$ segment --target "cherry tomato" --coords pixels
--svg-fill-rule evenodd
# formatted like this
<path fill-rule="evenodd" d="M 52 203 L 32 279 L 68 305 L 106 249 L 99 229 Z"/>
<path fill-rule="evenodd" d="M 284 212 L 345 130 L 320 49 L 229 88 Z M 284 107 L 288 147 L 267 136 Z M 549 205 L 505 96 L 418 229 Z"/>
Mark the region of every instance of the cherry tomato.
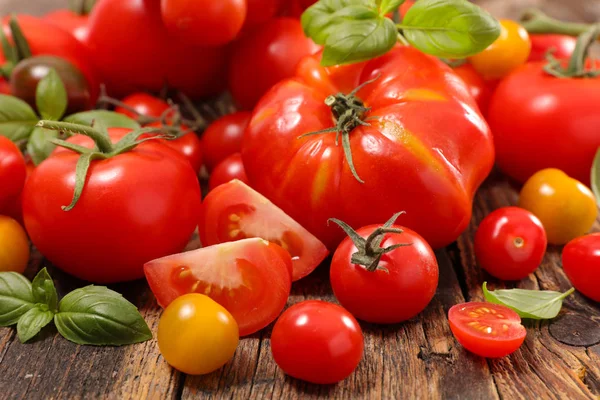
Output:
<path fill-rule="evenodd" d="M 70 33 L 78 40 L 83 43 L 85 42 L 88 32 L 88 15 L 82 15 L 67 9 L 59 9 L 46 14 L 42 19 Z"/>
<path fill-rule="evenodd" d="M 220 368 L 232 358 L 238 345 L 239 339 L 238 325 L 230 313 L 220 305 L 208 297 L 202 294 L 190 293 L 182 296 L 173 301 L 164 311 L 159 322 L 157 336 L 158 345 L 162 355 L 169 364 L 178 370 L 187 374 L 194 375 L 207 374 Z"/>
<path fill-rule="evenodd" d="M 0 136 L 0 213 L 4 213 L 8 207 L 11 207 L 21 193 L 26 179 L 26 165 L 25 160 L 20 150 L 14 143 L 4 136 Z"/>
<path fill-rule="evenodd" d="M 576 38 L 571 36 L 555 34 L 530 34 L 531 46 L 531 50 L 528 61 L 546 61 L 546 54 L 550 51 L 555 58 L 562 59 L 570 58 L 575 48 L 576 42 Z"/>
<path fill-rule="evenodd" d="M 486 115 L 490 100 L 493 92 L 490 86 L 470 63 L 466 63 L 458 67 L 454 68 L 454 72 L 464 80 L 471 94 L 475 100 L 481 112 Z"/>
<path fill-rule="evenodd" d="M 166 307 L 179 296 L 188 293 L 200 293 L 208 296 L 228 310 L 238 323 L 241 336 L 249 335 L 265 327 L 275 320 L 286 304 L 291 286 L 292 261 L 290 255 L 280 247 L 263 239 L 253 238 L 206 247 L 196 250 L 170 256 L 148 262 L 144 267 L 147 280 L 160 305 Z"/>
<path fill-rule="evenodd" d="M 289 0 L 285 3 L 286 5 L 284 14 L 296 18 L 300 18 L 302 14 L 306 9 L 318 1 L 316 0 Z"/>
<path fill-rule="evenodd" d="M 64 84 L 67 94 L 67 108 L 64 115 L 67 115 L 92 108 L 92 100 L 90 88 L 84 75 L 71 63 L 65 59 L 53 56 L 35 56 L 23 60 L 16 65 L 11 74 L 10 83 L 11 91 L 13 95 L 20 98 L 25 101 L 34 108 L 36 108 L 36 92 L 37 86 L 40 80 L 47 76 L 52 68 L 56 71 Z"/>
<path fill-rule="evenodd" d="M 10 87 L 10 83 L 4 78 L 0 77 L 0 94 L 2 94 L 11 95 L 12 93 Z"/>
<path fill-rule="evenodd" d="M 215 167 L 210 176 L 209 181 L 209 190 L 212 190 L 217 187 L 234 179 L 236 179 L 247 184 L 248 180 L 242 160 L 241 153 L 235 153 L 222 161 Z"/>
<path fill-rule="evenodd" d="M 382 235 L 381 249 L 400 244 L 408 245 L 383 254 L 379 263 L 374 265 L 374 269 L 370 270 L 367 265 L 354 264 L 351 260 L 353 255 L 359 250 L 349 236 L 339 245 L 333 257 L 330 270 L 330 278 L 333 291 L 340 304 L 360 320 L 376 323 L 397 323 L 410 319 L 424 310 L 434 296 L 438 282 L 438 264 L 432 249 L 422 237 L 412 230 L 393 224 L 392 228 L 401 229 L 402 233 L 389 233 Z M 357 235 L 367 240 L 382 225 L 370 225 L 357 230 Z M 374 252 L 371 257 L 376 257 Z"/>
<path fill-rule="evenodd" d="M 234 44 L 229 63 L 229 88 L 236 103 L 243 109 L 252 109 L 261 97 L 276 83 L 285 78 L 293 76 L 298 61 L 303 57 L 317 51 L 320 48 L 305 36 L 299 21 L 291 18 L 275 18 Z"/>
<path fill-rule="evenodd" d="M 271 349 L 275 360 L 279 367 L 287 374 L 298 379 L 320 384 L 330 384 L 338 382 L 349 376 L 357 367 L 363 355 L 364 341 L 361 329 L 354 317 L 342 307 L 334 304 L 316 300 L 312 300 L 295 304 L 285 311 L 276 322 L 271 335 Z"/>
<path fill-rule="evenodd" d="M 205 164 L 209 171 L 212 171 L 219 163 L 232 154 L 240 152 L 242 143 L 243 135 L 251 117 L 251 112 L 241 111 L 221 117 L 209 125 L 203 134 L 202 139 L 202 144 L 205 151 Z"/>
<path fill-rule="evenodd" d="M 485 217 L 479 226 L 474 239 L 475 253 L 480 266 L 493 276 L 499 279 L 508 280 L 521 280 L 537 269 L 543 259 L 547 245 L 546 234 L 541 222 L 536 216 L 524 209 L 516 207 L 505 207 L 496 210 Z"/>
<path fill-rule="evenodd" d="M 18 222 L 8 216 L 0 215 L 0 272 L 5 272 L 10 271 L 22 273 L 26 270 L 30 255 L 29 242 L 26 232 Z"/>
<path fill-rule="evenodd" d="M 59 147 L 34 170 L 27 180 L 23 192 L 23 210 L 25 225 L 33 243 L 55 266 L 83 280 L 105 283 L 133 280 L 143 277 L 143 265 L 150 260 L 183 250 L 197 225 L 200 190 L 196 175 L 184 158 L 158 141 L 146 141 L 128 152 L 103 160 L 95 160 L 91 162 L 82 194 L 74 208 L 64 212 L 61 207 L 70 204 L 74 193 L 76 165 L 80 157 L 76 152 Z M 76 135 L 67 140 L 71 143 L 90 148 L 94 145 L 88 136 Z M 130 131 L 116 128 L 108 129 L 113 144 Z"/>
<path fill-rule="evenodd" d="M 563 270 L 575 288 L 584 295 L 597 302 L 600 302 L 600 233 L 596 233 L 577 238 L 569 242 L 563 249 L 562 258 Z"/>
<path fill-rule="evenodd" d="M 469 60 L 476 70 L 486 79 L 497 79 L 502 78 L 527 61 L 531 50 L 531 41 L 525 28 L 520 25 L 516 22 L 511 20 L 500 20 L 501 28 L 501 33 L 498 39 L 482 52 L 470 57 Z"/>
<path fill-rule="evenodd" d="M 504 306 L 490 303 L 476 302 L 470 302 L 456 305 L 450 308 L 448 316 L 451 330 L 457 341 L 467 350 L 482 357 L 497 358 L 506 356 L 517 350 L 522 344 L 526 336 L 526 330 L 521 324 L 521 319 L 516 312 Z"/>
<path fill-rule="evenodd" d="M 249 237 L 257 237 L 262 238 L 278 245 L 290 253 L 293 261 L 293 281 L 297 280 L 311 273 L 323 260 L 328 254 L 326 247 L 314 236 L 266 198 L 240 181 L 234 180 L 220 186 L 209 192 L 203 203 L 199 228 L 201 240 L 204 246 L 238 240 Z"/>
<path fill-rule="evenodd" d="M 203 160 L 202 157 L 202 142 L 195 132 L 191 131 L 175 139 L 167 140 L 160 140 L 165 144 L 185 157 L 196 173 L 201 169 Z M 155 122 L 157 123 L 148 124 L 147 127 L 162 127 L 161 122 Z M 182 124 L 181 129 L 186 131 L 189 129 Z"/>
<path fill-rule="evenodd" d="M 277 14 L 283 2 L 287 2 L 287 0 L 246 0 L 247 4 L 247 13 L 243 28 L 242 29 L 243 32 L 249 32 L 255 28 L 267 22 Z"/>
<path fill-rule="evenodd" d="M 162 21 L 171 35 L 178 40 L 197 46 L 216 46 L 223 45 L 231 41 L 238 35 L 245 21 L 247 10 L 246 0 L 197 0 L 193 1 L 183 0 L 161 0 L 161 9 Z"/>
<path fill-rule="evenodd" d="M 597 214 L 596 200 L 591 190 L 580 182 L 570 177 L 560 170 L 549 168 L 537 172 L 525 183 L 520 193 L 519 206 L 531 212 L 539 218 L 545 229 L 549 243 L 557 245 L 564 244 L 575 238 L 583 235 L 589 231 L 596 220 Z"/>
<path fill-rule="evenodd" d="M 169 104 L 165 101 L 159 98 L 144 92 L 136 92 L 122 99 L 121 102 L 125 105 L 135 110 L 137 114 L 124 107 L 116 107 L 114 111 L 123 114 L 135 120 L 137 119 L 139 115 L 154 117 L 161 117 L 165 111 L 170 108 Z"/>

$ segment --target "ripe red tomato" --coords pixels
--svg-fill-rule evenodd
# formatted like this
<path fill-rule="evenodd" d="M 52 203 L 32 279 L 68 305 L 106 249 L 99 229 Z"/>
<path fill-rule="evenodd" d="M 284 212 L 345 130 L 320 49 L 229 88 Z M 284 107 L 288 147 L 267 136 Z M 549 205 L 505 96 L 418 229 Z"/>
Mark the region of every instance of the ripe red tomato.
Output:
<path fill-rule="evenodd" d="M 458 342 L 469 351 L 482 357 L 495 358 L 507 356 L 517 350 L 523 342 L 526 336 L 526 330 L 521 323 L 519 315 L 514 311 L 505 306 L 489 303 L 475 302 L 454 305 L 449 311 L 448 318 L 452 332 Z"/>
<path fill-rule="evenodd" d="M 202 166 L 203 159 L 202 144 L 200 139 L 195 132 L 191 131 L 175 139 L 169 140 L 162 140 L 165 144 L 185 157 L 192 167 L 197 174 Z M 162 127 L 161 122 L 155 122 L 157 123 L 148 124 L 147 127 Z M 187 127 L 182 125 L 180 129 L 187 130 Z"/>
<path fill-rule="evenodd" d="M 479 226 L 474 239 L 475 253 L 480 266 L 494 277 L 505 280 L 519 280 L 525 278 L 536 270 L 543 258 L 547 247 L 547 237 L 543 226 L 540 220 L 530 212 L 522 208 L 516 207 L 505 207 L 496 210 L 485 217 Z"/>
<path fill-rule="evenodd" d="M 565 59 L 571 56 L 575 48 L 576 42 L 576 38 L 571 36 L 555 34 L 530 34 L 531 44 L 531 50 L 528 61 L 542 61 L 546 60 L 546 54 L 551 50 L 553 56 L 559 59 Z"/>
<path fill-rule="evenodd" d="M 74 208 L 65 212 L 60 207 L 70 204 L 74 193 L 76 165 L 80 155 L 60 147 L 33 171 L 26 183 L 23 192 L 23 210 L 25 225 L 33 243 L 54 265 L 81 279 L 99 283 L 127 281 L 143 277 L 143 263 L 155 258 L 178 252 L 184 248 L 197 225 L 200 190 L 196 174 L 182 157 L 158 141 L 147 141 L 128 152 L 103 160 L 92 161 L 82 194 Z M 76 134 L 67 141 L 92 148 L 91 138 Z M 108 129 L 113 143 L 123 137 L 129 130 L 119 129 Z"/>
<path fill-rule="evenodd" d="M 145 274 L 151 289 L 162 307 L 166 307 L 179 296 L 189 293 L 198 293 L 205 294 L 224 307 L 232 314 L 238 324 L 241 336 L 249 335 L 265 327 L 276 319 L 283 309 L 290 293 L 292 264 L 290 255 L 279 246 L 259 238 L 252 238 L 203 248 L 170 256 L 148 262 L 144 267 Z"/>
<path fill-rule="evenodd" d="M 288 16 L 296 18 L 300 18 L 302 14 L 306 9 L 318 1 L 316 0 L 287 0 L 284 14 Z"/>
<path fill-rule="evenodd" d="M 470 219 L 474 192 L 492 168 L 494 151 L 490 131 L 467 87 L 446 64 L 411 47 L 400 46 L 383 56 L 363 64 L 364 68 L 359 80 L 362 84 L 379 76 L 360 91 L 355 99 L 363 102 L 370 108 L 361 116 L 371 125 L 354 127 L 348 135 L 355 169 L 364 183 L 360 183 L 350 170 L 341 141 L 337 146 L 335 132 L 299 137 L 308 133 L 334 128 L 334 118 L 331 108 L 324 103 L 326 98 L 339 92 L 349 93 L 347 89 L 339 89 L 337 83 L 347 70 L 347 82 L 358 76 L 356 65 L 325 68 L 315 61 L 312 68 L 298 69 L 303 74 L 275 85 L 255 108 L 252 119 L 245 133 L 242 149 L 244 164 L 251 186 L 268 198 L 332 249 L 343 239 L 343 231 L 327 224 L 327 219 L 334 217 L 354 226 L 384 223 L 400 206 L 407 212 L 402 224 L 418 232 L 436 249 L 453 241 L 466 227 Z"/>
<path fill-rule="evenodd" d="M 16 203 L 22 191 L 26 178 L 26 164 L 23 155 L 19 149 L 14 143 L 4 136 L 0 136 L 0 214 L 6 214 L 7 210 L 11 208 Z"/>
<path fill-rule="evenodd" d="M 393 224 L 392 229 L 400 229 L 403 233 L 382 233 L 377 235 L 377 231 L 382 225 L 370 225 L 359 229 L 356 233 L 365 240 L 376 233 L 371 239 L 383 238 L 376 250 L 356 245 L 350 237 L 346 238 L 338 247 L 333 257 L 330 270 L 330 278 L 333 291 L 340 304 L 359 319 L 374 323 L 397 323 L 405 321 L 415 316 L 425 309 L 435 294 L 438 282 L 438 264 L 432 249 L 422 237 L 412 230 Z M 381 256 L 380 263 L 374 263 L 371 267 L 352 262 L 353 254 L 367 254 L 366 258 L 372 261 Z M 407 244 L 388 253 L 377 253 L 383 249 L 400 244 Z"/>
<path fill-rule="evenodd" d="M 296 65 L 301 58 L 316 51 L 320 48 L 305 36 L 299 21 L 291 18 L 275 18 L 234 44 L 229 63 L 229 88 L 236 103 L 243 109 L 252 109 L 261 97 L 276 83 L 283 79 L 293 76 Z"/>
<path fill-rule="evenodd" d="M 287 374 L 293 377 L 314 383 L 323 384 L 333 384 L 346 378 L 356 369 L 363 355 L 364 341 L 360 326 L 351 314 L 343 308 L 334 304 L 316 300 L 302 302 L 292 306 L 281 315 L 274 326 L 271 336 L 271 349 L 275 360 L 279 367 Z"/>
<path fill-rule="evenodd" d="M 584 295 L 597 302 L 600 302 L 600 233 L 596 233 L 577 238 L 568 243 L 563 249 L 562 258 L 563 270 L 575 288 Z"/>
<path fill-rule="evenodd" d="M 546 168 L 557 168 L 588 186 L 590 181 L 590 171 L 594 156 L 600 144 L 600 115 L 596 106 L 600 103 L 600 76 L 595 78 L 557 78 L 546 73 L 543 69 L 545 62 L 527 64 L 504 79 L 498 86 L 492 98 L 489 110 L 488 121 L 493 132 L 498 165 L 503 172 L 522 183 L 535 173 Z M 600 68 L 600 61 L 595 64 Z"/>
<path fill-rule="evenodd" d="M 320 241 L 263 196 L 238 180 L 234 180 L 217 187 L 208 194 L 203 203 L 199 228 L 201 240 L 204 246 L 238 240 L 249 237 L 257 237 L 262 238 L 278 245 L 290 253 L 293 261 L 293 281 L 304 277 L 313 271 L 329 253 Z"/>
<path fill-rule="evenodd" d="M 123 114 L 135 120 L 140 115 L 155 117 L 161 117 L 165 111 L 170 108 L 169 104 L 165 101 L 159 98 L 144 92 L 137 92 L 125 97 L 121 101 L 123 104 L 135 110 L 137 114 L 130 111 L 124 107 L 116 107 L 114 111 Z"/>
<path fill-rule="evenodd" d="M 466 63 L 458 67 L 454 68 L 454 72 L 464 80 L 471 94 L 475 100 L 482 114 L 486 115 L 491 97 L 493 92 L 490 86 L 474 68 L 471 64 Z"/>
<path fill-rule="evenodd" d="M 246 0 L 247 4 L 247 13 L 242 32 L 248 32 L 272 19 L 279 11 L 284 0 Z"/>
<path fill-rule="evenodd" d="M 42 19 L 68 32 L 76 38 L 80 42 L 84 43 L 87 37 L 88 31 L 88 16 L 79 14 L 68 9 L 59 9 L 46 14 Z"/>
<path fill-rule="evenodd" d="M 247 12 L 247 0 L 197 0 L 193 1 L 183 0 L 161 0 L 161 9 L 162 21 L 169 32 L 176 40 L 196 46 L 220 46 L 232 41 L 239 33 L 244 23 Z"/>
<path fill-rule="evenodd" d="M 209 171 L 212 171 L 219 163 L 232 154 L 241 152 L 243 134 L 251 118 L 251 112 L 241 111 L 235 113 L 223 116 L 210 124 L 203 134 L 202 139 L 202 144 L 206 154 L 205 159 L 205 164 Z"/>
<path fill-rule="evenodd" d="M 192 97 L 201 97 L 216 93 L 223 89 L 226 55 L 226 49 L 191 46 L 170 38 L 161 20 L 160 2 L 155 0 L 103 0 L 96 4 L 89 18 L 89 32 L 87 42 L 92 60 L 107 86 L 109 95 L 120 97 L 142 90 L 158 92 L 167 84 L 169 88 L 180 90 Z"/>
<path fill-rule="evenodd" d="M 242 160 L 242 157 L 240 153 L 235 153 L 224 160 L 217 165 L 212 172 L 209 179 L 209 190 L 213 190 L 217 187 L 234 179 L 237 179 L 242 182 L 248 183 L 248 180 Z"/>

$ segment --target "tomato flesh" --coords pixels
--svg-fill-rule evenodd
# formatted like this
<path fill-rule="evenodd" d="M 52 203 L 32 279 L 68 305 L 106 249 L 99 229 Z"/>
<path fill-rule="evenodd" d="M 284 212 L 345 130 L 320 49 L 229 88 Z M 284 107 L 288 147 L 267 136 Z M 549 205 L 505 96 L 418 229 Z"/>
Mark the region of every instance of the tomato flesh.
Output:
<path fill-rule="evenodd" d="M 523 342 L 526 336 L 526 330 L 521 324 L 521 319 L 516 312 L 504 306 L 490 303 L 478 302 L 470 302 L 453 306 L 449 311 L 448 316 L 451 330 L 458 342 L 469 351 L 482 357 L 495 358 L 507 356 L 517 350 Z"/>

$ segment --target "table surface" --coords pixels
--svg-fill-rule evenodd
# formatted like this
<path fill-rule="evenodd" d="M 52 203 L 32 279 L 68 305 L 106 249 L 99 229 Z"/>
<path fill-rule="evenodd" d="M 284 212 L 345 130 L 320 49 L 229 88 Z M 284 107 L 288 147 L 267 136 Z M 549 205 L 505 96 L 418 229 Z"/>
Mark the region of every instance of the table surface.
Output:
<path fill-rule="evenodd" d="M 365 336 L 365 355 L 355 373 L 337 385 L 312 385 L 286 376 L 277 367 L 270 352 L 271 327 L 242 340 L 234 358 L 216 373 L 199 377 L 186 376 L 170 368 L 160 354 L 155 340 L 121 348 L 78 346 L 60 337 L 54 327 L 48 327 L 30 344 L 19 344 L 14 328 L 0 328 L 0 399 L 93 398 L 216 398 L 267 398 L 288 399 L 337 398 L 341 399 L 438 398 L 510 399 L 515 398 L 560 399 L 597 399 L 600 395 L 600 306 L 576 293 L 568 298 L 559 317 L 551 321 L 525 322 L 528 333 L 524 345 L 510 357 L 488 360 L 469 354 L 454 340 L 447 323 L 447 310 L 459 302 L 483 300 L 481 285 L 486 280 L 492 288 L 514 287 L 566 291 L 570 285 L 560 265 L 560 247 L 550 247 L 540 268 L 526 279 L 508 286 L 481 271 L 475 261 L 472 238 L 478 222 L 493 209 L 517 203 L 517 188 L 495 171 L 478 192 L 474 202 L 474 214 L 469 228 L 453 245 L 436 252 L 440 268 L 440 282 L 436 295 L 426 310 L 416 318 L 403 324 L 380 326 L 361 323 Z M 526 5 L 542 6 L 554 15 L 566 15 L 573 20 L 589 20 L 600 13 L 600 1 L 517 0 L 503 1 L 481 1 L 498 15 L 514 16 Z M 294 284 L 288 305 L 307 299 L 335 301 L 328 279 L 327 261 L 308 277 Z M 111 286 L 139 307 L 150 328 L 155 332 L 161 311 L 144 280 Z M 39 12 L 63 3 L 57 0 L 1 0 L 0 11 Z M 61 295 L 84 284 L 49 266 L 50 272 Z M 27 274 L 31 279 L 41 267 L 48 265 L 38 253 L 34 253 Z M 598 222 L 593 230 L 600 230 Z"/>

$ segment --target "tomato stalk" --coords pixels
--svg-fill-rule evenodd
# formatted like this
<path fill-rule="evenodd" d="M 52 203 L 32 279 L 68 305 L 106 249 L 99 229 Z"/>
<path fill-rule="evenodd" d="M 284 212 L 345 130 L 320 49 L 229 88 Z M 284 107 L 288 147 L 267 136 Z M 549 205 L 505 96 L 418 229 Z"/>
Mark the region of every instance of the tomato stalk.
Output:
<path fill-rule="evenodd" d="M 545 72 L 558 78 L 592 78 L 600 76 L 600 70 L 596 69 L 592 62 L 591 68 L 586 68 L 586 62 L 588 58 L 590 49 L 600 34 L 600 25 L 593 25 L 579 36 L 575 48 L 567 66 L 565 67 L 562 62 L 554 57 L 549 53 L 547 56 L 548 64 L 543 67 Z"/>
<path fill-rule="evenodd" d="M 520 21 L 521 25 L 530 33 L 539 34 L 561 34 L 571 36 L 578 36 L 590 29 L 592 25 L 584 23 L 566 22 L 550 17 L 538 9 L 526 9 L 521 16 Z"/>
<path fill-rule="evenodd" d="M 383 225 L 374 230 L 366 239 L 362 237 L 351 227 L 343 221 L 334 218 L 328 219 L 342 228 L 352 241 L 358 251 L 352 254 L 351 263 L 364 266 L 367 271 L 372 272 L 380 270 L 390 273 L 385 267 L 379 265 L 382 256 L 395 250 L 401 247 L 410 246 L 412 243 L 401 243 L 383 248 L 381 244 L 386 234 L 393 233 L 399 234 L 404 233 L 402 229 L 392 227 L 395 222 L 400 215 L 404 214 L 404 212 L 399 212 L 395 214 Z"/>
<path fill-rule="evenodd" d="M 7 61 L 0 67 L 0 73 L 7 79 L 9 79 L 13 69 L 21 60 L 31 57 L 32 55 L 29 45 L 15 16 L 13 14 L 9 21 L 9 26 L 14 44 L 15 45 L 10 44 L 3 30 L 0 28 L 0 42 L 3 53 Z"/>

